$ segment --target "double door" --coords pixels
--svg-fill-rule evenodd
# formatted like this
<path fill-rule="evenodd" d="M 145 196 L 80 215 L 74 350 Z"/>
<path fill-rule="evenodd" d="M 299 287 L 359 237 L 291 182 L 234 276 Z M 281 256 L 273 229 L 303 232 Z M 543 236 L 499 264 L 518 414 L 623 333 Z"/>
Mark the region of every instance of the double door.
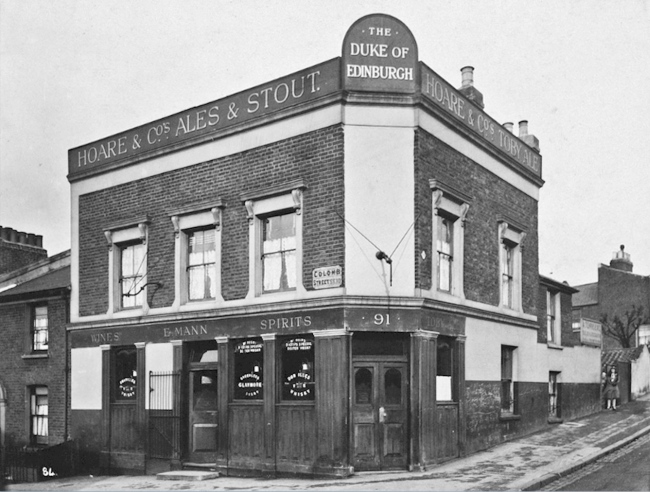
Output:
<path fill-rule="evenodd" d="M 356 470 L 375 470 L 404 469 L 407 465 L 407 438 L 408 434 L 407 423 L 408 408 L 407 375 L 407 362 L 367 361 L 355 361 L 353 365 L 352 396 L 353 452 L 353 464 Z"/>

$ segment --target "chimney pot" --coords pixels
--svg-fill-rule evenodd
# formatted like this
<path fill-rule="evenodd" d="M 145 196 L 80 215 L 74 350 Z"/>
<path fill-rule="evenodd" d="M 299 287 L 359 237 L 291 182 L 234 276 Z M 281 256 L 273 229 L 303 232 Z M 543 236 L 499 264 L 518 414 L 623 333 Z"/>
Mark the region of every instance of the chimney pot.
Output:
<path fill-rule="evenodd" d="M 519 139 L 528 135 L 528 122 L 527 120 L 523 120 L 519 122 Z"/>
<path fill-rule="evenodd" d="M 474 67 L 470 66 L 466 66 L 462 68 L 461 67 L 462 80 L 462 84 L 461 88 L 465 88 L 474 86 L 473 77 L 473 73 Z"/>
<path fill-rule="evenodd" d="M 507 122 L 502 125 L 507 129 L 510 133 L 513 133 L 513 129 L 514 125 L 512 122 Z"/>

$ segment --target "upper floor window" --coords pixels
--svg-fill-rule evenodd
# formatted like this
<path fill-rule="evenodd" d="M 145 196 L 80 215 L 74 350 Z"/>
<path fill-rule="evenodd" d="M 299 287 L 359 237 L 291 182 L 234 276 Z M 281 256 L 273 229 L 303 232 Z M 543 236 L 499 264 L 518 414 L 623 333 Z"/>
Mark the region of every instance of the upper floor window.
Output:
<path fill-rule="evenodd" d="M 219 198 L 208 202 L 191 204 L 174 212 L 170 216 L 176 235 L 176 283 L 175 288 L 177 303 L 181 304 L 194 303 L 203 301 L 210 302 L 221 299 L 221 255 L 222 213 L 225 206 Z"/>
<path fill-rule="evenodd" d="M 468 202 L 472 199 L 467 195 L 437 180 L 430 180 L 430 187 L 432 191 L 432 207 L 434 215 L 433 232 L 433 244 L 435 248 L 433 271 L 433 283 L 435 291 L 449 294 L 460 297 L 464 297 L 463 288 L 464 225 L 465 219 L 469 209 Z"/>
<path fill-rule="evenodd" d="M 216 292 L 216 233 L 214 229 L 192 231 L 188 233 L 188 260 L 187 275 L 189 300 L 197 300 L 214 299 Z"/>
<path fill-rule="evenodd" d="M 30 440 L 32 444 L 48 444 L 48 416 L 49 412 L 48 407 L 48 390 L 47 386 L 34 386 L 30 388 Z"/>
<path fill-rule="evenodd" d="M 104 233 L 109 244 L 109 312 L 116 312 L 122 310 L 138 310 L 147 306 L 147 252 L 148 218 L 141 219 L 114 225 L 106 228 Z"/>
<path fill-rule="evenodd" d="M 146 248 L 144 244 L 140 243 L 127 244 L 120 247 L 121 265 L 119 278 L 121 306 L 123 308 L 132 308 L 143 306 L 144 290 L 144 278 L 146 267 Z"/>
<path fill-rule="evenodd" d="M 521 245 L 526 235 L 522 228 L 504 220 L 499 222 L 500 280 L 500 305 L 507 308 L 520 311 L 522 308 L 522 260 Z"/>
<path fill-rule="evenodd" d="M 636 345 L 640 346 L 646 344 L 650 344 L 650 327 L 649 323 L 644 325 L 640 325 L 637 332 L 638 334 L 638 344 Z"/>
<path fill-rule="evenodd" d="M 547 316 L 547 342 L 559 345 L 561 341 L 560 339 L 561 331 L 560 304 L 560 296 L 558 292 L 547 290 L 546 296 Z"/>
<path fill-rule="evenodd" d="M 445 291 L 450 291 L 452 283 L 453 242 L 453 237 L 454 221 L 449 218 L 438 216 L 438 223 L 437 255 L 438 259 L 438 289 Z"/>
<path fill-rule="evenodd" d="M 47 351 L 48 349 L 49 330 L 48 317 L 48 306 L 36 306 L 32 308 L 32 351 L 36 352 L 39 351 Z"/>
<path fill-rule="evenodd" d="M 263 218 L 262 260 L 263 292 L 273 292 L 291 290 L 296 290 L 296 214 L 291 212 Z"/>
<path fill-rule="evenodd" d="M 302 181 L 297 181 L 241 195 L 247 210 L 250 225 L 249 248 L 250 253 L 249 266 L 249 298 L 267 294 L 304 293 L 305 289 L 302 282 L 302 274 L 303 194 L 302 190 L 306 187 Z"/>
<path fill-rule="evenodd" d="M 514 250 L 516 246 L 511 243 L 504 241 L 502 244 L 502 255 L 503 259 L 501 263 L 501 271 L 502 305 L 510 308 L 514 308 L 514 283 L 515 279 L 514 268 Z"/>
<path fill-rule="evenodd" d="M 581 309 L 574 309 L 572 312 L 572 331 L 575 332 L 579 332 L 581 329 L 581 320 L 582 316 Z"/>

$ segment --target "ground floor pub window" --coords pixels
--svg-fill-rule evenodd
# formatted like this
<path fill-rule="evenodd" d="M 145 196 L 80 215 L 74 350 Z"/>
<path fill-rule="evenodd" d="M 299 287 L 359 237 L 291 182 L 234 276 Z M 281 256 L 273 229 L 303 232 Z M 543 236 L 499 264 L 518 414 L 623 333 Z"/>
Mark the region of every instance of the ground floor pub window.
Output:
<path fill-rule="evenodd" d="M 450 337 L 440 336 L 437 340 L 437 365 L 436 388 L 436 399 L 439 401 L 455 401 L 454 380 L 454 339 Z"/>
<path fill-rule="evenodd" d="M 111 398 L 113 402 L 134 401 L 136 397 L 137 367 L 137 352 L 135 347 L 119 347 L 113 351 L 112 377 L 111 394 Z"/>
<path fill-rule="evenodd" d="M 309 401 L 314 400 L 315 392 L 314 367 L 314 344 L 313 337 L 309 336 L 286 339 L 282 341 L 281 346 L 282 381 L 281 398 L 285 401 Z"/>
<path fill-rule="evenodd" d="M 263 400 L 263 340 L 255 338 L 235 343 L 234 350 L 234 391 L 233 398 L 236 400 Z"/>

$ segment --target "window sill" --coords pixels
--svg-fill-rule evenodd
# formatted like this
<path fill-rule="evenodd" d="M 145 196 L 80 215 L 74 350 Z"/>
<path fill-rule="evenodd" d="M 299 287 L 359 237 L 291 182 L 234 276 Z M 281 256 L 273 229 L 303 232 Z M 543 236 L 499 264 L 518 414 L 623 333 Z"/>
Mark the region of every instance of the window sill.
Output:
<path fill-rule="evenodd" d="M 553 349 L 559 350 L 563 350 L 564 348 L 562 346 L 552 342 L 547 342 L 547 347 Z"/>
<path fill-rule="evenodd" d="M 504 413 L 502 412 L 499 417 L 500 422 L 501 421 L 517 421 L 521 420 L 521 416 L 517 414 L 508 413 Z"/>
<path fill-rule="evenodd" d="M 49 354 L 47 353 L 33 353 L 29 354 L 26 354 L 22 355 L 22 359 L 45 359 L 49 358 Z"/>

